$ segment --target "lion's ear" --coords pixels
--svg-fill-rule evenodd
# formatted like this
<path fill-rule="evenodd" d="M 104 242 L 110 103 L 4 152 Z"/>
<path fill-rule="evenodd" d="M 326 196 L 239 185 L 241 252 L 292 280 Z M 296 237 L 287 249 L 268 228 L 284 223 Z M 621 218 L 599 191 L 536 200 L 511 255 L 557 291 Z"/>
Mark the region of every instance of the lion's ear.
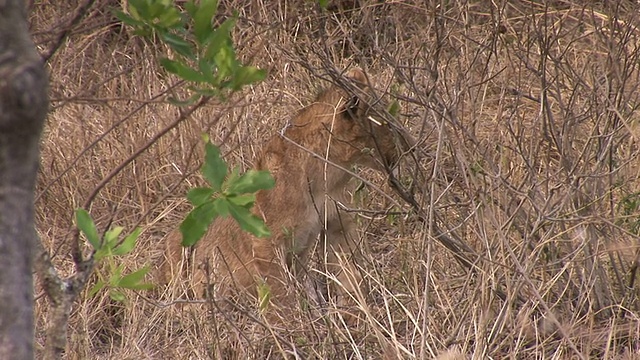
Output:
<path fill-rule="evenodd" d="M 362 101 L 359 96 L 363 95 L 362 93 L 354 95 L 349 99 L 345 105 L 345 111 L 351 118 L 355 118 L 363 113 L 364 111 L 365 102 Z M 345 77 L 349 79 L 364 93 L 368 87 L 368 80 L 366 75 L 362 69 L 355 67 L 346 72 Z"/>
<path fill-rule="evenodd" d="M 346 73 L 345 76 L 353 81 L 360 89 L 365 89 L 368 85 L 368 80 L 366 74 L 359 68 L 353 68 Z"/>

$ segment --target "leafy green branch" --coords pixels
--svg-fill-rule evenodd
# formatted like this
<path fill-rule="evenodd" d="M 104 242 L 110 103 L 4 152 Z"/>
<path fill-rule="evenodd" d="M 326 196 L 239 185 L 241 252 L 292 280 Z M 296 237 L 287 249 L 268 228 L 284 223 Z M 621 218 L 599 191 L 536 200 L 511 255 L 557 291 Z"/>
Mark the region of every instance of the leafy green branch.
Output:
<path fill-rule="evenodd" d="M 160 62 L 164 69 L 189 83 L 189 89 L 194 93 L 185 101 L 174 101 L 179 105 L 190 104 L 202 97 L 214 96 L 224 99 L 227 93 L 238 91 L 244 86 L 262 81 L 266 76 L 266 71 L 253 66 L 243 65 L 237 58 L 231 34 L 237 20 L 237 13 L 225 19 L 218 15 L 218 0 L 187 1 L 182 10 L 170 0 L 129 0 L 127 9 L 128 13 L 117 12 L 117 17 L 125 24 L 131 26 L 136 34 L 147 37 L 155 36 L 172 50 L 172 58 L 162 58 Z M 263 221 L 251 213 L 257 191 L 273 187 L 274 181 L 267 172 L 251 170 L 241 175 L 237 168 L 229 173 L 227 165 L 221 158 L 219 149 L 206 138 L 205 148 L 206 154 L 202 174 L 211 186 L 193 189 L 186 195 L 194 207 L 180 226 L 184 246 L 194 245 L 206 232 L 210 224 L 218 217 L 232 216 L 243 230 L 262 237 L 271 235 Z"/>
<path fill-rule="evenodd" d="M 112 299 L 118 301 L 123 301 L 126 299 L 122 289 L 141 290 L 148 290 L 153 288 L 153 285 L 143 282 L 143 279 L 150 269 L 148 265 L 131 273 L 124 275 L 124 265 L 118 260 L 122 257 L 130 253 L 135 247 L 137 239 L 141 232 L 141 228 L 136 228 L 132 233 L 123 238 L 121 236 L 123 229 L 122 227 L 115 227 L 105 232 L 102 238 L 99 236 L 94 222 L 87 211 L 81 208 L 76 210 L 76 223 L 81 232 L 94 249 L 93 257 L 95 262 L 105 262 L 106 269 L 95 271 L 99 279 L 89 292 L 89 296 L 93 296 L 102 289 L 107 288 Z"/>
<path fill-rule="evenodd" d="M 147 36 L 155 35 L 173 51 L 173 58 L 164 57 L 160 61 L 165 70 L 191 83 L 190 89 L 195 93 L 182 104 L 192 103 L 202 96 L 213 96 L 224 98 L 227 91 L 238 91 L 244 86 L 262 81 L 266 76 L 266 71 L 253 66 L 243 65 L 238 61 L 231 36 L 231 32 L 237 22 L 237 13 L 216 25 L 214 21 L 218 15 L 218 0 L 187 1 L 184 5 L 184 11 L 176 6 L 172 0 L 128 0 L 128 14 L 118 11 L 116 16 L 124 23 L 134 28 L 136 34 Z"/>
<path fill-rule="evenodd" d="M 206 232 L 210 224 L 218 217 L 225 217 L 231 215 L 238 223 L 242 229 L 259 237 L 265 237 L 270 236 L 270 232 L 262 219 L 252 214 L 250 210 L 256 199 L 256 192 L 272 188 L 276 184 L 268 171 L 249 170 L 241 175 L 237 167 L 229 173 L 227 165 L 221 157 L 219 149 L 210 142 L 208 138 L 205 138 L 205 161 L 200 171 L 210 186 L 191 189 L 187 196 L 194 208 L 186 217 L 180 227 L 183 237 L 182 246 L 190 246 L 196 243 Z"/>

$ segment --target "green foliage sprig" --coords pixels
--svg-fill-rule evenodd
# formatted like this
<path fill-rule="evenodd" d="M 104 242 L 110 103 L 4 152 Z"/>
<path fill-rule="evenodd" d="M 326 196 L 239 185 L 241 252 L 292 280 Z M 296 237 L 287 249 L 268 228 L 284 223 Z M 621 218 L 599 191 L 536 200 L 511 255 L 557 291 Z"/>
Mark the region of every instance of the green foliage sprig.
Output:
<path fill-rule="evenodd" d="M 144 283 L 143 279 L 150 269 L 148 265 L 129 274 L 123 275 L 124 270 L 123 265 L 118 259 L 130 253 L 135 247 L 137 239 L 141 232 L 141 228 L 136 228 L 132 233 L 123 238 L 119 237 L 124 229 L 121 227 L 115 227 L 105 232 L 104 236 L 100 239 L 94 222 L 87 211 L 83 209 L 76 209 L 76 223 L 81 232 L 94 249 L 93 259 L 97 262 L 103 262 L 107 265 L 105 270 L 95 272 L 99 279 L 89 292 L 89 296 L 93 296 L 103 288 L 107 288 L 112 299 L 118 301 L 124 301 L 126 298 L 121 289 L 142 290 L 148 290 L 153 288 L 152 284 Z"/>
<path fill-rule="evenodd" d="M 218 14 L 218 0 L 187 1 L 180 9 L 170 0 L 128 0 L 128 13 L 117 12 L 117 17 L 125 24 L 131 26 L 136 34 L 143 36 L 155 36 L 172 50 L 172 57 L 161 58 L 160 63 L 165 70 L 186 81 L 193 94 L 186 100 L 172 100 L 178 105 L 182 106 L 194 103 L 203 97 L 217 97 L 224 100 L 227 94 L 239 90 L 244 86 L 262 81 L 266 76 L 266 71 L 253 66 L 243 65 L 237 58 L 231 35 L 237 20 L 237 13 L 223 20 Z M 205 234 L 210 224 L 218 217 L 232 216 L 242 229 L 259 237 L 270 237 L 270 232 L 262 219 L 251 213 L 257 191 L 274 187 L 274 180 L 267 171 L 249 170 L 241 175 L 237 168 L 230 172 L 226 163 L 220 156 L 220 150 L 205 137 L 205 161 L 201 170 L 210 187 L 193 188 L 186 196 L 194 207 L 181 224 L 180 229 L 183 236 L 182 246 L 192 246 Z M 116 283 L 109 286 L 118 286 L 121 269 L 115 268 L 113 272 Z M 103 281 L 95 286 L 103 287 L 108 283 Z"/>
<path fill-rule="evenodd" d="M 249 170 L 241 175 L 237 167 L 229 173 L 227 165 L 221 158 L 219 149 L 210 142 L 208 138 L 205 138 L 205 161 L 202 167 L 201 171 L 210 186 L 191 189 L 186 197 L 193 204 L 194 208 L 186 217 L 180 227 L 183 237 L 182 246 L 190 246 L 196 243 L 206 232 L 210 224 L 219 216 L 224 217 L 231 215 L 238 223 L 242 229 L 259 237 L 269 237 L 270 233 L 263 220 L 251 213 L 250 209 L 254 204 L 256 197 L 255 193 L 260 190 L 270 189 L 275 185 L 275 181 L 268 171 Z"/>
<path fill-rule="evenodd" d="M 640 192 L 633 192 L 622 197 L 622 198 L 617 205 L 617 208 L 621 216 L 617 219 L 616 224 L 623 227 L 630 232 L 637 235 L 640 234 L 640 216 L 637 215 L 640 213 Z"/>
<path fill-rule="evenodd" d="M 243 86 L 262 81 L 266 76 L 266 71 L 253 66 L 243 65 L 237 58 L 231 35 L 232 30 L 237 20 L 237 13 L 225 19 L 218 16 L 218 0 L 190 0 L 184 4 L 184 9 L 179 8 L 170 0 L 129 0 L 127 9 L 128 13 L 117 12 L 117 16 L 123 23 L 133 27 L 135 33 L 144 36 L 156 36 L 173 51 L 173 58 L 163 57 L 160 62 L 164 69 L 190 83 L 190 89 L 195 93 L 185 101 L 174 100 L 178 105 L 191 104 L 203 96 L 214 96 L 224 99 L 226 93 L 240 90 Z M 194 207 L 180 226 L 184 246 L 194 245 L 205 233 L 208 227 L 215 218 L 231 215 L 239 224 L 242 229 L 260 237 L 271 235 L 263 221 L 250 212 L 251 207 L 255 201 L 255 191 L 272 187 L 274 182 L 268 172 L 251 170 L 241 175 L 237 169 L 228 174 L 227 164 L 221 159 L 219 149 L 206 138 L 206 158 L 201 172 L 211 187 L 191 189 L 187 197 Z"/>
<path fill-rule="evenodd" d="M 186 104 L 193 103 L 202 96 L 214 96 L 224 98 L 227 91 L 239 91 L 243 86 L 262 81 L 266 76 L 266 71 L 253 66 L 245 66 L 237 59 L 231 36 L 231 32 L 237 21 L 237 13 L 223 21 L 219 25 L 215 25 L 218 8 L 218 0 L 187 1 L 184 5 L 185 12 L 180 9 L 170 0 L 128 0 L 128 14 L 118 11 L 116 16 L 124 23 L 134 28 L 136 34 L 147 36 L 155 35 L 173 50 L 173 58 L 161 58 L 161 64 L 164 69 L 192 83 L 190 89 L 195 93 L 185 101 L 176 101 Z"/>

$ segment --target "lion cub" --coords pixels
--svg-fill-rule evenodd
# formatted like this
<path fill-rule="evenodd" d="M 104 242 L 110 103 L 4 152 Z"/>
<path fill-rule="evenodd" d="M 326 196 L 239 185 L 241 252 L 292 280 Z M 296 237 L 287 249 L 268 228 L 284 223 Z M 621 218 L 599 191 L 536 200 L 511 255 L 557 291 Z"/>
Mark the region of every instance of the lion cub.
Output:
<path fill-rule="evenodd" d="M 355 86 L 356 93 L 352 94 L 341 87 L 334 86 L 321 93 L 312 104 L 301 110 L 290 122 L 281 134 L 276 135 L 267 143 L 255 165 L 257 169 L 270 171 L 275 180 L 275 188 L 258 193 L 253 211 L 265 221 L 272 234 L 270 238 L 258 238 L 241 230 L 232 217 L 217 219 L 196 246 L 193 257 L 194 273 L 192 277 L 192 286 L 197 296 L 205 295 L 205 290 L 215 284 L 216 295 L 230 284 L 255 294 L 259 285 L 268 284 L 272 299 L 283 300 L 287 293 L 287 270 L 298 271 L 306 264 L 308 252 L 318 240 L 321 233 L 326 234 L 327 266 L 334 273 L 347 291 L 353 291 L 355 285 L 338 266 L 338 256 L 352 257 L 356 237 L 353 222 L 349 214 L 338 214 L 336 202 L 348 203 L 343 191 L 351 176 L 347 171 L 355 164 L 379 170 L 389 169 L 397 162 L 405 141 L 371 106 L 372 99 L 368 91 L 366 75 L 359 69 L 353 69 L 345 75 Z M 176 231 L 168 237 L 169 248 L 179 249 L 180 233 Z M 179 256 L 171 256 L 174 263 L 179 260 Z"/>

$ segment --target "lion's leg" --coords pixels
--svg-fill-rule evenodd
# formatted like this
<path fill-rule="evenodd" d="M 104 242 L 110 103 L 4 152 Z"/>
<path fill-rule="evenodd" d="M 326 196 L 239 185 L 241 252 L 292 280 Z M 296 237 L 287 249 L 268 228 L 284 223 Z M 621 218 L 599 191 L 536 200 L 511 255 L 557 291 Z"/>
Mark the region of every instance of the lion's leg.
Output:
<path fill-rule="evenodd" d="M 331 286 L 335 291 L 339 298 L 338 305 L 354 305 L 354 299 L 358 299 L 362 278 L 358 270 L 356 265 L 360 259 L 361 250 L 358 245 L 358 238 L 353 220 L 350 216 L 342 215 L 327 223 L 326 239 L 323 239 L 327 246 L 327 270 L 336 277 L 337 282 Z"/>
<path fill-rule="evenodd" d="M 283 253 L 286 249 L 277 247 L 272 243 L 273 237 L 271 241 L 263 239 L 254 243 L 254 257 L 253 261 L 255 272 L 254 281 L 255 281 L 259 306 L 262 311 L 264 318 L 268 323 L 283 325 L 288 323 L 293 316 L 289 313 L 297 307 L 297 298 L 291 294 L 292 290 L 287 281 L 290 275 L 285 260 L 286 255 Z M 270 295 L 268 304 L 263 303 L 266 298 L 264 297 L 267 293 Z"/>
<path fill-rule="evenodd" d="M 272 299 L 279 302 L 285 298 L 287 294 L 286 279 L 286 272 L 284 268 L 283 254 L 279 254 L 278 249 L 272 242 L 267 239 L 258 239 L 254 242 L 253 251 L 253 261 L 255 272 L 254 281 L 257 289 L 261 286 L 267 285 Z"/>
<path fill-rule="evenodd" d="M 157 277 L 160 283 L 167 284 L 174 278 L 180 278 L 182 274 L 182 247 L 180 243 L 180 233 L 177 231 L 173 231 L 166 236 L 164 240 L 164 249 L 162 263 Z"/>

